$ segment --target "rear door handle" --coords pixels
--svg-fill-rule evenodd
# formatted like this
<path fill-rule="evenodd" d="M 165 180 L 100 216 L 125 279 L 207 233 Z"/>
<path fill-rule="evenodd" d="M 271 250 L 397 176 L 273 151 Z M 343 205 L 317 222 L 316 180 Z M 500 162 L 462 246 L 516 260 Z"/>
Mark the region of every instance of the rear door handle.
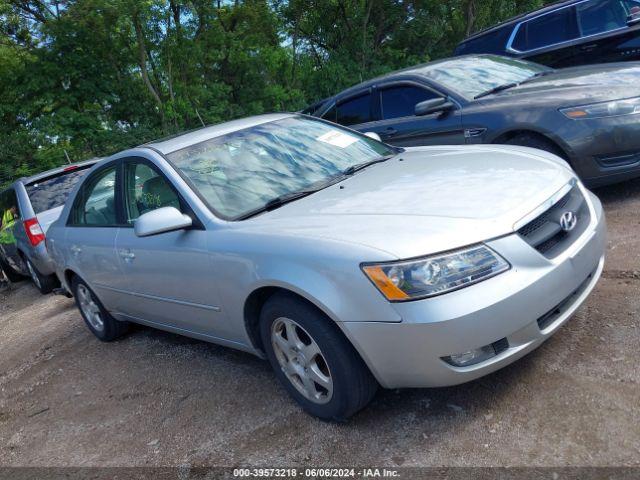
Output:
<path fill-rule="evenodd" d="M 81 254 L 83 249 L 75 245 L 72 245 L 70 248 L 71 253 L 75 256 L 77 256 Z"/>
<path fill-rule="evenodd" d="M 584 45 L 579 48 L 583 51 L 590 51 L 595 49 L 598 45 L 599 44 L 591 44 L 589 45 Z"/>
<path fill-rule="evenodd" d="M 384 131 L 383 134 L 384 136 L 389 137 L 396 135 L 398 132 L 395 128 L 391 127 L 387 127 Z"/>

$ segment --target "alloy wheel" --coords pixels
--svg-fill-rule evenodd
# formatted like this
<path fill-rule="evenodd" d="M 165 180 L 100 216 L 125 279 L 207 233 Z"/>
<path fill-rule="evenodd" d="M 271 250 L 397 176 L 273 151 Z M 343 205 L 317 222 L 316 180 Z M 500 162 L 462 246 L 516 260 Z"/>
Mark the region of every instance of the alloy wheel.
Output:
<path fill-rule="evenodd" d="M 275 355 L 280 367 L 287 378 L 300 394 L 312 402 L 319 404 L 329 403 L 333 395 L 333 380 L 326 360 L 319 346 L 307 331 L 291 318 L 279 317 L 273 323 L 271 329 L 271 340 Z"/>
<path fill-rule="evenodd" d="M 85 285 L 80 284 L 77 289 L 79 306 L 82 312 L 89 323 L 95 330 L 102 331 L 104 328 L 104 324 L 101 313 L 100 308 L 93 298 L 93 296 L 89 290 Z"/>

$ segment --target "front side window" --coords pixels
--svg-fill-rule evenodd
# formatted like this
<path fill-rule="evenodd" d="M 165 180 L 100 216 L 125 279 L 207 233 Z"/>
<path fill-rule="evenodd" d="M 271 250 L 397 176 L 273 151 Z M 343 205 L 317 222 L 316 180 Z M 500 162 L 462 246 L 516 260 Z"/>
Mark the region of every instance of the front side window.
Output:
<path fill-rule="evenodd" d="M 426 75 L 438 83 L 471 99 L 480 94 L 502 85 L 521 82 L 541 73 L 552 71 L 552 69 L 535 63 L 517 59 L 490 55 L 484 55 L 480 57 L 471 56 L 467 57 L 462 57 L 435 63 L 425 70 Z"/>
<path fill-rule="evenodd" d="M 347 126 L 365 123 L 371 121 L 371 94 L 365 94 L 339 104 L 337 108 L 337 123 Z"/>
<path fill-rule="evenodd" d="M 179 198 L 167 179 L 156 170 L 146 163 L 138 162 L 129 162 L 125 164 L 125 175 L 124 179 L 125 189 L 125 206 L 128 224 L 133 224 L 137 218 L 144 214 L 163 207 L 173 207 L 180 210 L 181 206 Z"/>
<path fill-rule="evenodd" d="M 117 219 L 115 198 L 116 186 L 116 166 L 100 171 L 91 178 L 86 181 L 88 182 L 83 188 L 79 200 L 73 211 L 73 223 L 77 225 L 102 227 L 107 226 L 112 226 L 117 224 Z"/>
<path fill-rule="evenodd" d="M 593 35 L 626 27 L 627 23 L 627 18 L 630 13 L 626 2 L 619 0 L 596 0 L 581 3 L 576 6 L 578 22 L 581 35 L 586 36 Z"/>
<path fill-rule="evenodd" d="M 302 117 L 292 117 L 266 123 L 211 139 L 169 154 L 168 158 L 191 182 L 213 211 L 223 218 L 235 220 L 263 207 L 268 202 L 283 195 L 310 189 L 326 183 L 339 176 L 349 167 L 396 153 L 395 149 L 365 136 L 323 121 Z"/>
<path fill-rule="evenodd" d="M 381 97 L 382 113 L 383 119 L 389 119 L 401 117 L 412 116 L 415 114 L 415 105 L 423 101 L 438 98 L 436 94 L 427 89 L 416 86 L 398 86 L 384 89 L 380 93 Z"/>
<path fill-rule="evenodd" d="M 560 9 L 554 12 L 540 16 L 522 24 L 519 29 L 513 43 L 512 47 L 520 51 L 528 51 L 553 45 L 576 39 L 579 37 L 574 7 Z"/>

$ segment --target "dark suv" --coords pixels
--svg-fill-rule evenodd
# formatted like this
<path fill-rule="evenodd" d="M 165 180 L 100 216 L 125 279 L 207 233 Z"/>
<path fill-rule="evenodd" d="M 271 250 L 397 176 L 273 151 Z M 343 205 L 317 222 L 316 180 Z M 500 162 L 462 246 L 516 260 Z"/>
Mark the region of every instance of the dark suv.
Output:
<path fill-rule="evenodd" d="M 94 159 L 81 163 L 62 167 L 26 178 L 19 179 L 4 190 L 0 191 L 0 267 L 10 281 L 16 281 L 24 277 L 30 277 L 36 286 L 43 294 L 51 292 L 58 284 L 54 267 L 47 251 L 45 242 L 47 229 L 59 216 L 69 194 L 76 184 L 98 160 Z"/>
<path fill-rule="evenodd" d="M 625 61 L 630 60 L 640 60 L 640 0 L 573 0 L 556 3 L 536 11 L 517 17 L 468 38 L 459 44 L 455 51 L 455 56 L 478 53 L 492 53 L 526 59 L 546 65 L 559 68 L 579 65 Z"/>

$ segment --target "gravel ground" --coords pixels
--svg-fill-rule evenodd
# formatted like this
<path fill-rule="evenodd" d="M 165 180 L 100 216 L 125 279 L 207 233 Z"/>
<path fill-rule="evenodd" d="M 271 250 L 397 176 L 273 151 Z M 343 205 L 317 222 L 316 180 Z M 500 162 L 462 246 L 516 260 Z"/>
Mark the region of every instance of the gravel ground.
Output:
<path fill-rule="evenodd" d="M 640 180 L 599 190 L 607 211 L 609 230 L 608 258 L 603 278 L 587 302 L 566 326 L 535 352 L 503 370 L 475 382 L 451 388 L 379 392 L 372 405 L 345 424 L 323 423 L 301 412 L 277 384 L 267 364 L 251 355 L 162 332 L 139 327 L 123 340 L 108 345 L 97 342 L 82 323 L 72 301 L 62 297 L 41 296 L 26 282 L 0 294 L 0 466 L 233 466 L 238 465 L 289 466 L 355 465 L 367 466 L 640 466 L 640 371 L 637 367 L 640 299 Z"/>

